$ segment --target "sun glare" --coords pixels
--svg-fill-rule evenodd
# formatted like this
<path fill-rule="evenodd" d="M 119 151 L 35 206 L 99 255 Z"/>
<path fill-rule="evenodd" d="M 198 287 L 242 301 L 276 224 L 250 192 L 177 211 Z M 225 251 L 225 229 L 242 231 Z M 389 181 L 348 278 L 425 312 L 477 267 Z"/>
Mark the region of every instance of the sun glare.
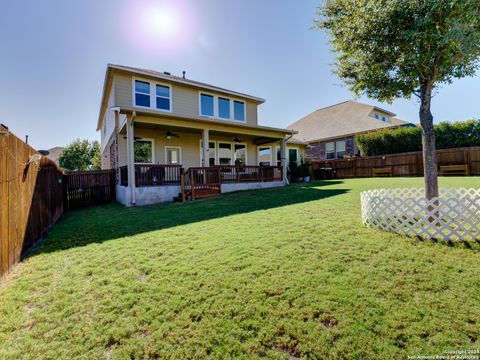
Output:
<path fill-rule="evenodd" d="M 153 7 L 153 5 L 150 9 L 146 9 L 143 22 L 145 31 L 150 33 L 151 36 L 161 38 L 159 39 L 174 36 L 179 30 L 179 21 L 178 16 L 174 9 L 163 6 L 159 6 Z"/>
<path fill-rule="evenodd" d="M 166 0 L 162 1 L 144 0 L 130 2 L 125 11 L 125 23 L 124 30 L 133 47 L 145 54 L 164 54 L 168 52 L 169 55 L 177 54 L 183 52 L 191 47 L 194 36 L 195 11 L 189 2 L 182 0 Z"/>

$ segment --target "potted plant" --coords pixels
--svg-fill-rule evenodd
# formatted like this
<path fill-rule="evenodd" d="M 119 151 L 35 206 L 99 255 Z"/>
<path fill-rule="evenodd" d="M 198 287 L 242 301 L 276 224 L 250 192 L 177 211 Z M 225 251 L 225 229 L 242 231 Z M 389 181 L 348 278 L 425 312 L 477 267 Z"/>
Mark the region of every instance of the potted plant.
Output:
<path fill-rule="evenodd" d="M 308 160 L 302 158 L 300 166 L 300 171 L 301 177 L 302 177 L 304 182 L 309 182 L 310 180 L 310 164 Z"/>

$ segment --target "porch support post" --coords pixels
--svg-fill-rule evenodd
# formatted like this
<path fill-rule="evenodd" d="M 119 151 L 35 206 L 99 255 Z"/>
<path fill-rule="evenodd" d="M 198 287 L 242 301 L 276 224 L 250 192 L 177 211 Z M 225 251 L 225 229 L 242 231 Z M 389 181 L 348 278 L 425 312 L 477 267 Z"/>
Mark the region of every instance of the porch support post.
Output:
<path fill-rule="evenodd" d="M 127 162 L 128 184 L 130 192 L 130 205 L 135 206 L 136 204 L 136 200 L 135 191 L 136 187 L 135 180 L 134 154 L 134 125 L 135 111 L 132 115 L 127 118 L 126 130 L 127 138 Z"/>
<path fill-rule="evenodd" d="M 207 129 L 203 129 L 202 137 L 203 147 L 203 152 L 202 156 L 203 156 L 202 166 L 204 167 L 208 167 L 209 165 L 209 130 Z"/>
<path fill-rule="evenodd" d="M 283 181 L 287 182 L 288 184 L 287 173 L 286 154 L 286 145 L 287 141 L 286 139 L 282 139 L 280 142 L 281 157 L 282 175 Z"/>

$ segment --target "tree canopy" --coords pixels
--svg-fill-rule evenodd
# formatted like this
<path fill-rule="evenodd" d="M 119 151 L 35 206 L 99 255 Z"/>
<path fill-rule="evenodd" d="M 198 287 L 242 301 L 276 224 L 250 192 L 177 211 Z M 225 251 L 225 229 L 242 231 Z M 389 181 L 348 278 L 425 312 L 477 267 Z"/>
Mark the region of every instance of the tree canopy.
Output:
<path fill-rule="evenodd" d="M 431 106 L 432 93 L 439 84 L 452 82 L 453 79 L 474 75 L 479 65 L 478 61 L 480 54 L 480 0 L 325 0 L 317 10 L 316 27 L 327 31 L 330 36 L 330 43 L 336 55 L 336 73 L 356 95 L 364 94 L 381 101 L 390 102 L 399 97 L 410 98 L 413 94 L 420 98 L 419 113 L 421 129 L 426 198 L 430 199 L 438 196 L 438 187 L 435 136 Z"/>
<path fill-rule="evenodd" d="M 414 94 L 420 96 L 422 82 L 432 81 L 432 85 L 440 83 L 450 83 L 453 79 L 474 75 L 477 68 L 480 54 L 480 0 L 459 0 L 455 1 L 419 0 L 326 0 L 317 10 L 316 27 L 327 31 L 330 35 L 330 43 L 337 54 L 335 71 L 356 95 L 363 94 L 376 99 L 389 102 L 398 97 L 410 98 Z"/>
<path fill-rule="evenodd" d="M 59 158 L 60 167 L 66 170 L 75 171 L 82 170 L 97 169 L 101 169 L 100 145 L 98 141 L 92 141 L 76 139 L 64 148 Z"/>

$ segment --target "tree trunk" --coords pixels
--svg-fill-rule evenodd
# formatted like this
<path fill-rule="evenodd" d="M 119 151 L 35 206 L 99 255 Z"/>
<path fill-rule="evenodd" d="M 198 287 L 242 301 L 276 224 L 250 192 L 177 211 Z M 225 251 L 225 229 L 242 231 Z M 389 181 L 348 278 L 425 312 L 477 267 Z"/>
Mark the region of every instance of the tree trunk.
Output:
<path fill-rule="evenodd" d="M 430 199 L 438 196 L 438 176 L 436 156 L 436 147 L 435 134 L 433 124 L 433 117 L 430 110 L 432 87 L 432 81 L 428 81 L 421 85 L 421 102 L 419 114 L 422 133 L 422 142 L 423 158 L 424 172 L 425 194 L 426 198 Z"/>

